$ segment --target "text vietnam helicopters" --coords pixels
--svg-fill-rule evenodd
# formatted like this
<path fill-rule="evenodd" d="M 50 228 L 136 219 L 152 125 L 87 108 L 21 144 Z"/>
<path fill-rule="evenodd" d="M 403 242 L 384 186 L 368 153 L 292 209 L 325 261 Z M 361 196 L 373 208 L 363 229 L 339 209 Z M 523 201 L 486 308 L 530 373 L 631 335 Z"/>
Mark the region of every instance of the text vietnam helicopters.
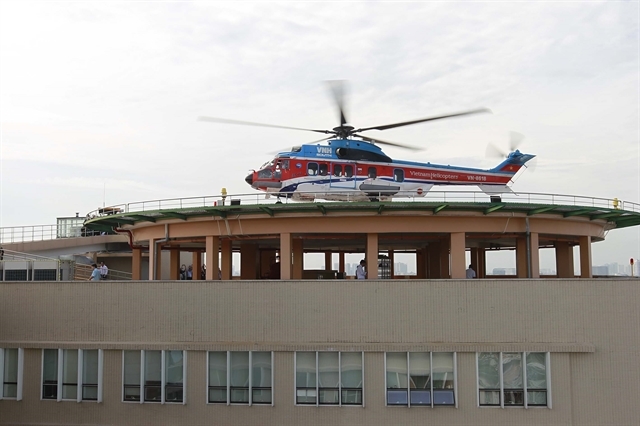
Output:
<path fill-rule="evenodd" d="M 516 149 L 506 155 L 506 159 L 494 168 L 488 170 L 393 159 L 387 156 L 376 144 L 418 149 L 407 145 L 384 141 L 359 134 L 365 131 L 390 129 L 430 121 L 491 111 L 485 108 L 379 126 L 356 129 L 347 123 L 343 106 L 343 86 L 341 81 L 329 82 L 340 114 L 340 125 L 330 130 L 318 130 L 209 117 L 199 117 L 202 121 L 308 131 L 327 134 L 331 136 L 279 153 L 271 160 L 247 176 L 244 180 L 254 188 L 279 197 L 287 197 L 297 200 L 323 199 L 337 201 L 387 200 L 392 198 L 424 196 L 434 185 L 475 185 L 490 196 L 512 191 L 508 185 L 518 172 L 534 155 L 522 153 Z"/>

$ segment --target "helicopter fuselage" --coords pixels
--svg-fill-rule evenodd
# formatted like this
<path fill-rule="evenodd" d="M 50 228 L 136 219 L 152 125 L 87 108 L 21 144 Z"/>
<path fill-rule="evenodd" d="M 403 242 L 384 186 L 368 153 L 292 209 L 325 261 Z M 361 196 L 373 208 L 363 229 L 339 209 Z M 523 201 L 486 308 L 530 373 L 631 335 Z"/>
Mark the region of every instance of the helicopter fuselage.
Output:
<path fill-rule="evenodd" d="M 376 145 L 365 141 L 350 139 L 334 139 L 327 144 L 305 145 L 276 155 L 274 159 L 246 177 L 245 181 L 254 188 L 270 194 L 304 200 L 320 199 L 342 201 L 379 200 L 402 197 L 422 197 L 435 185 L 475 185 L 489 195 L 511 192 L 508 185 L 513 177 L 534 155 L 521 153 L 517 150 L 510 153 L 506 159 L 496 167 L 489 170 L 391 159 Z"/>

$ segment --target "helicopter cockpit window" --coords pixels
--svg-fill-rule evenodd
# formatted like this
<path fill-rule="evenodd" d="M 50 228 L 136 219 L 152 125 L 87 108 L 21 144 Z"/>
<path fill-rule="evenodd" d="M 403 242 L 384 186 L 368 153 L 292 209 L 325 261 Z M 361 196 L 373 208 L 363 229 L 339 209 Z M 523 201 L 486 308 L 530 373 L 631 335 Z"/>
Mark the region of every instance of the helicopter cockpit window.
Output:
<path fill-rule="evenodd" d="M 341 177 L 342 175 L 342 165 L 334 165 L 333 168 L 333 175 L 337 177 Z"/>
<path fill-rule="evenodd" d="M 344 169 L 344 175 L 347 177 L 352 177 L 353 175 L 353 166 L 351 165 L 345 165 Z"/>
<path fill-rule="evenodd" d="M 307 167 L 308 169 L 308 175 L 311 176 L 316 176 L 318 173 L 318 164 L 316 163 L 309 163 Z"/>
<path fill-rule="evenodd" d="M 404 170 L 400 169 L 394 169 L 394 181 L 397 182 L 403 182 L 404 180 Z"/>
<path fill-rule="evenodd" d="M 319 166 L 319 175 L 322 176 L 326 176 L 328 173 L 328 165 L 324 163 L 321 163 Z"/>
<path fill-rule="evenodd" d="M 272 170 L 267 168 L 268 169 L 263 169 L 258 172 L 258 177 L 261 178 L 268 179 L 272 177 Z"/>
<path fill-rule="evenodd" d="M 371 178 L 376 178 L 377 176 L 377 169 L 374 167 L 369 167 L 368 170 L 368 177 Z"/>
<path fill-rule="evenodd" d="M 282 160 L 281 163 L 281 168 L 284 170 L 288 170 L 289 168 L 289 160 Z"/>

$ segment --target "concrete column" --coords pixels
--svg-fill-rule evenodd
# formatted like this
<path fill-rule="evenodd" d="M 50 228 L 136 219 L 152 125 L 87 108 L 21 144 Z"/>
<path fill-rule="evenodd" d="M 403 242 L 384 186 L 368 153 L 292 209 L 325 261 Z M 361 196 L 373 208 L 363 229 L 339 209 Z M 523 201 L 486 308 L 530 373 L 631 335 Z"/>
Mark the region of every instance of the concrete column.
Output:
<path fill-rule="evenodd" d="M 451 279 L 462 279 L 466 278 L 466 271 L 465 260 L 466 262 L 465 249 L 466 241 L 464 232 L 460 232 L 456 233 L 451 233 L 450 236 L 451 269 Z"/>
<path fill-rule="evenodd" d="M 241 272 L 240 270 L 241 279 L 246 280 L 254 280 L 258 278 L 258 267 L 259 265 L 258 248 L 257 244 L 244 244 L 240 246 L 241 266 Z"/>
<path fill-rule="evenodd" d="M 279 274 L 279 271 L 276 272 L 275 269 L 272 273 L 272 266 L 277 264 L 277 260 L 276 258 L 277 254 L 277 250 L 270 250 L 262 249 L 259 255 L 260 259 L 260 263 L 259 270 L 260 278 L 267 277 L 270 279 L 276 279 L 277 277 L 276 273 Z M 279 269 L 279 265 L 277 265 L 278 269 Z"/>
<path fill-rule="evenodd" d="M 220 267 L 219 262 L 219 237 L 215 236 L 206 236 L 206 263 L 207 267 L 206 274 L 206 280 L 219 280 L 219 276 L 218 271 Z"/>
<path fill-rule="evenodd" d="M 573 247 L 566 241 L 558 241 L 554 243 L 557 277 L 560 278 L 574 278 L 574 270 Z"/>
<path fill-rule="evenodd" d="M 340 252 L 339 255 L 339 271 L 340 273 L 344 273 L 345 271 L 345 254 L 344 252 Z"/>
<path fill-rule="evenodd" d="M 592 278 L 592 268 L 591 245 L 591 236 L 586 236 L 584 237 L 579 237 L 580 255 L 580 278 Z"/>
<path fill-rule="evenodd" d="M 149 280 L 162 280 L 162 268 L 161 270 L 162 262 L 162 258 L 161 254 L 162 250 L 160 245 L 158 245 L 157 250 L 157 256 L 156 253 L 156 239 L 149 239 Z M 154 271 L 154 266 L 155 268 L 155 274 Z"/>
<path fill-rule="evenodd" d="M 441 251 L 440 242 L 431 242 L 426 248 L 426 274 L 425 278 L 435 279 L 442 278 L 440 270 L 440 255 Z"/>
<path fill-rule="evenodd" d="M 378 242 L 378 233 L 368 233 L 366 243 L 366 250 L 365 257 L 367 264 L 366 266 L 367 276 L 368 279 L 378 279 L 378 255 L 379 251 Z"/>
<path fill-rule="evenodd" d="M 326 252 L 324 253 L 325 261 L 325 270 L 331 270 L 333 269 L 332 262 L 332 253 L 330 252 Z"/>
<path fill-rule="evenodd" d="M 292 279 L 301 280 L 303 275 L 304 263 L 303 240 L 299 238 L 292 239 L 292 250 L 293 254 L 292 267 Z"/>
<path fill-rule="evenodd" d="M 476 273 L 476 277 L 481 279 L 479 263 L 479 248 L 475 247 L 470 249 L 470 262 L 473 268 Z"/>
<path fill-rule="evenodd" d="M 390 265 L 390 275 L 391 279 L 393 279 L 395 274 L 395 267 L 394 256 L 394 252 L 393 250 L 389 250 L 388 253 Z"/>
<path fill-rule="evenodd" d="M 430 247 L 426 246 L 416 250 L 416 278 L 421 279 L 425 279 L 430 277 L 429 272 L 429 265 Z"/>
<path fill-rule="evenodd" d="M 486 278 L 487 273 L 486 268 L 486 249 L 484 248 L 478 248 L 478 262 L 477 277 L 480 278 Z"/>
<path fill-rule="evenodd" d="M 518 278 L 528 278 L 527 265 L 527 252 L 526 237 L 516 237 L 516 274 Z"/>
<path fill-rule="evenodd" d="M 536 232 L 530 232 L 530 247 L 531 269 L 531 278 L 540 278 L 539 252 L 539 234 Z"/>
<path fill-rule="evenodd" d="M 180 249 L 170 249 L 169 272 L 169 280 L 179 280 L 180 256 Z"/>
<path fill-rule="evenodd" d="M 201 280 L 202 257 L 202 253 L 198 251 L 194 251 L 192 254 L 192 280 Z"/>
<path fill-rule="evenodd" d="M 518 237 L 516 241 L 516 262 L 517 278 L 539 278 L 539 234 L 535 232 L 531 232 L 529 236 L 530 243 L 527 251 L 527 237 Z M 529 267 L 530 269 L 531 277 L 529 277 Z"/>
<path fill-rule="evenodd" d="M 141 249 L 137 248 L 132 248 L 132 280 L 141 280 L 141 265 L 142 253 Z"/>
<path fill-rule="evenodd" d="M 232 241 L 229 239 L 223 239 L 221 245 L 221 264 L 222 280 L 232 280 Z"/>
<path fill-rule="evenodd" d="M 282 233 L 280 236 L 280 280 L 290 280 L 292 277 L 292 237 L 290 233 Z"/>
<path fill-rule="evenodd" d="M 439 278 L 450 278 L 450 245 L 451 243 L 450 238 L 448 239 L 441 240 L 440 246 L 439 259 L 439 268 L 440 274 Z"/>

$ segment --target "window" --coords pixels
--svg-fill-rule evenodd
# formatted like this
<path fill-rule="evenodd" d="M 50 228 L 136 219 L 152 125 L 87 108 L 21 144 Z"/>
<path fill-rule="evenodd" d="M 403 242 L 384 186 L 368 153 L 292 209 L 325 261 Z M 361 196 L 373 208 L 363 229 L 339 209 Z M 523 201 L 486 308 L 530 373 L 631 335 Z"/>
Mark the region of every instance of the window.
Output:
<path fill-rule="evenodd" d="M 24 350 L 21 348 L 11 348 L 7 349 L 0 349 L 0 399 L 9 399 L 22 400 L 22 376 L 24 360 Z"/>
<path fill-rule="evenodd" d="M 394 181 L 397 182 L 403 182 L 404 180 L 404 170 L 402 169 L 394 169 Z"/>
<path fill-rule="evenodd" d="M 186 403 L 185 391 L 186 373 L 186 352 L 179 350 L 124 350 L 123 355 L 123 401 L 129 401 L 155 403 Z"/>
<path fill-rule="evenodd" d="M 217 351 L 208 352 L 208 403 L 255 405 L 273 405 L 272 392 L 273 375 L 272 352 L 257 352 L 235 351 L 231 352 Z"/>
<path fill-rule="evenodd" d="M 369 167 L 368 170 L 368 177 L 371 178 L 376 178 L 377 176 L 377 171 L 376 167 Z"/>
<path fill-rule="evenodd" d="M 319 166 L 319 175 L 322 176 L 326 176 L 328 173 L 328 164 L 324 163 L 321 163 Z"/>
<path fill-rule="evenodd" d="M 344 175 L 347 177 L 352 177 L 354 172 L 353 171 L 353 166 L 351 165 L 345 165 L 344 168 Z"/>
<path fill-rule="evenodd" d="M 310 176 L 314 176 L 318 174 L 318 164 L 316 163 L 308 163 L 308 175 Z"/>
<path fill-rule="evenodd" d="M 333 165 L 333 175 L 337 177 L 341 177 L 342 175 L 342 165 L 336 164 L 337 165 Z"/>
<path fill-rule="evenodd" d="M 551 407 L 548 391 L 549 375 L 549 353 L 529 352 L 522 353 L 516 352 L 489 352 L 477 354 L 478 396 L 478 402 L 480 406 L 492 406 L 501 407 L 518 406 L 527 407 L 534 406 Z"/>
<path fill-rule="evenodd" d="M 391 406 L 457 406 L 456 389 L 456 353 L 422 352 L 393 352 L 386 354 L 385 362 L 386 374 L 386 388 L 387 392 L 386 405 Z"/>
<path fill-rule="evenodd" d="M 296 352 L 296 405 L 354 405 L 363 406 L 363 352 Z"/>
<path fill-rule="evenodd" d="M 42 391 L 41 398 L 54 400 L 91 401 L 102 402 L 102 377 L 103 351 L 96 349 L 92 350 L 74 349 L 44 349 L 42 365 Z"/>

